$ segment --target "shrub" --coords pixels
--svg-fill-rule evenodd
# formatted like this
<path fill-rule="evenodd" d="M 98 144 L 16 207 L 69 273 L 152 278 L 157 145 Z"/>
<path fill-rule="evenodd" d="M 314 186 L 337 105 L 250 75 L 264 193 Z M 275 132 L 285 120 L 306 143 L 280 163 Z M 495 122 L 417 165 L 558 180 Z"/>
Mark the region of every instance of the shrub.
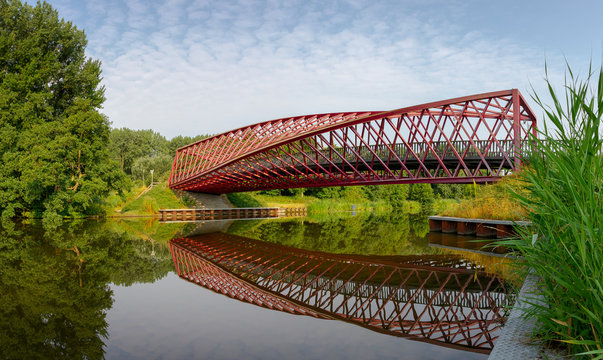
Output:
<path fill-rule="evenodd" d="M 430 184 L 420 183 L 411 185 L 409 194 L 408 199 L 410 200 L 419 202 L 421 205 L 423 213 L 431 213 L 433 209 L 434 199 L 434 194 L 432 188 Z"/>

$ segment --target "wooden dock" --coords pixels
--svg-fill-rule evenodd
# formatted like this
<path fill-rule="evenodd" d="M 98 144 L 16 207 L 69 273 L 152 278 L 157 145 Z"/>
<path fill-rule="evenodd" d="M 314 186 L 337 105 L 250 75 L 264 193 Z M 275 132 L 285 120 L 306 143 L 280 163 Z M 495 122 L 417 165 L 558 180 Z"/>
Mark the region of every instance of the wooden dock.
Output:
<path fill-rule="evenodd" d="M 487 237 L 506 238 L 516 236 L 515 226 L 530 226 L 532 222 L 524 221 L 490 220 L 491 219 L 474 219 L 440 216 L 430 216 L 429 219 L 430 232 L 455 233 L 461 235 L 475 235 L 479 237 Z"/>
<path fill-rule="evenodd" d="M 159 217 L 160 221 L 179 221 L 202 220 L 237 219 L 264 218 L 290 217 L 307 215 L 307 208 L 289 208 L 267 207 L 261 208 L 217 208 L 211 209 L 205 208 L 183 209 L 163 209 L 159 210 Z"/>

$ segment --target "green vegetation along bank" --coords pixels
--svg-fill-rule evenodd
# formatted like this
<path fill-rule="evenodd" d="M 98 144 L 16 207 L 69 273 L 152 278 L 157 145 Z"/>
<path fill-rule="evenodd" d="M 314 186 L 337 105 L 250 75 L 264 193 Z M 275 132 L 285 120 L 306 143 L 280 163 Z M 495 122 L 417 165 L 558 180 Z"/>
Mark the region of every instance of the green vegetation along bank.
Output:
<path fill-rule="evenodd" d="M 536 152 L 542 156 L 531 157 L 528 169 L 520 173 L 520 178 L 527 191 L 514 193 L 515 198 L 526 211 L 534 226 L 522 232 L 521 238 L 505 243 L 519 251 L 526 263 L 540 279 L 537 292 L 543 297 L 544 302 L 534 301 L 526 314 L 537 318 L 537 335 L 555 345 L 565 347 L 570 354 L 601 359 L 603 354 L 603 142 L 601 133 L 603 124 L 603 67 L 597 72 L 580 81 L 569 68 L 563 93 L 558 94 L 549 82 L 550 97 L 548 101 L 536 95 L 535 100 L 543 109 L 550 127 L 539 134 L 539 138 L 534 138 Z M 546 106 L 545 101 L 553 106 Z"/>
<path fill-rule="evenodd" d="M 455 205 L 464 198 L 473 196 L 474 189 L 469 185 L 446 184 L 435 185 L 425 184 L 401 184 L 399 185 L 376 185 L 343 187 L 305 188 L 278 190 L 273 190 L 228 194 L 228 198 L 232 204 L 238 207 L 306 207 L 311 212 L 315 213 L 324 212 L 328 213 L 346 211 L 376 211 L 380 212 L 401 211 L 408 213 L 434 214 Z"/>

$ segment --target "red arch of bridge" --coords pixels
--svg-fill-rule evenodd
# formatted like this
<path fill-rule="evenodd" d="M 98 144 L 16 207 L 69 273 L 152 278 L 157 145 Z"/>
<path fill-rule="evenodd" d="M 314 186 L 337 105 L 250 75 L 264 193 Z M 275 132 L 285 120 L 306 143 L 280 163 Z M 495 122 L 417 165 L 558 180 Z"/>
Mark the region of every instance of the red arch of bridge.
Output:
<path fill-rule="evenodd" d="M 529 133 L 536 134 L 536 118 L 519 91 L 514 89 L 450 99 L 388 111 L 345 112 L 309 115 L 272 120 L 240 128 L 193 143 L 177 150 L 168 185 L 174 189 L 211 193 L 226 193 L 242 191 L 306 187 L 409 183 L 476 183 L 491 182 L 519 168 L 522 157 L 526 155 Z"/>

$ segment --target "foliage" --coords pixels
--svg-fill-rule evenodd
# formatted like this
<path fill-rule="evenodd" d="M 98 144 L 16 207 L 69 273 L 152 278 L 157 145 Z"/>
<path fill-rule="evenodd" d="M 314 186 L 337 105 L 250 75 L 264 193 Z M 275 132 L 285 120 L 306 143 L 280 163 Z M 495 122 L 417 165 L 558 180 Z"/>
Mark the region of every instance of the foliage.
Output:
<path fill-rule="evenodd" d="M 443 214 L 447 211 L 451 211 L 453 208 L 454 210 L 459 203 L 459 200 L 449 199 L 436 198 L 434 202 L 434 208 L 433 212 L 436 214 Z M 447 216 L 451 216 L 453 215 L 449 215 Z"/>
<path fill-rule="evenodd" d="M 155 255 L 151 255 L 152 243 L 133 238 L 127 233 L 118 234 L 102 223 L 90 222 L 62 222 L 59 228 L 46 229 L 36 224 L 23 226 L 5 221 L 0 229 L 0 293 L 3 297 L 0 312 L 0 351 L 3 359 L 103 359 L 107 328 L 106 315 L 113 302 L 109 283 L 128 285 L 139 282 L 153 282 L 163 277 L 174 268 L 168 247 L 154 246 Z"/>
<path fill-rule="evenodd" d="M 434 194 L 430 184 L 420 183 L 416 184 L 412 184 L 408 197 L 410 201 L 411 200 L 416 201 L 420 203 L 423 212 L 429 214 L 433 211 L 434 198 Z"/>
<path fill-rule="evenodd" d="M 307 206 L 310 213 L 324 212 L 329 213 L 333 212 L 350 211 L 392 211 L 392 206 L 386 200 L 374 201 L 370 201 L 365 199 L 360 201 L 351 199 L 320 199 L 322 200 L 314 201 Z"/>
<path fill-rule="evenodd" d="M 379 186 L 363 186 L 333 187 L 302 189 L 297 191 L 283 190 L 281 195 L 268 191 L 228 194 L 229 201 L 238 207 L 255 207 L 259 206 L 280 207 L 306 207 L 311 212 L 330 212 L 351 211 L 353 205 L 357 211 L 367 210 L 376 211 L 401 211 L 407 213 L 418 213 L 422 207 L 419 202 L 406 200 L 408 195 L 409 185 L 381 185 Z"/>
<path fill-rule="evenodd" d="M 165 138 L 158 133 L 151 130 L 132 130 L 125 127 L 120 129 L 112 129 L 110 134 L 109 143 L 112 156 L 119 163 L 122 170 L 131 175 L 133 165 L 137 158 L 142 157 L 153 157 L 164 153 L 168 150 Z"/>
<path fill-rule="evenodd" d="M 527 216 L 525 209 L 513 197 L 513 192 L 525 192 L 521 178 L 515 175 L 511 175 L 504 178 L 493 184 L 487 185 L 475 185 L 475 196 L 463 200 L 458 203 L 452 203 L 450 207 L 439 211 L 442 215 L 447 216 L 472 218 L 506 220 L 525 220 Z"/>
<path fill-rule="evenodd" d="M 389 194 L 385 193 L 384 195 L 389 195 L 389 201 L 394 209 L 400 209 L 404 207 L 406 201 L 409 197 L 409 193 L 410 189 L 409 185 L 399 184 L 401 185 L 392 185 L 383 190 L 389 190 Z M 410 200 L 416 200 L 415 198 Z"/>
<path fill-rule="evenodd" d="M 296 219 L 257 221 L 236 221 L 227 229 L 228 233 L 307 250 L 344 254 L 377 255 L 397 255 L 432 254 L 437 253 L 441 250 L 428 246 L 428 240 L 425 236 L 425 228 L 429 229 L 427 219 L 423 217 L 418 223 L 412 225 L 408 214 L 394 212 L 389 214 L 360 213 L 356 216 L 332 217 L 322 218 L 318 221 L 305 219 Z M 420 230 L 420 234 L 415 233 L 414 230 Z"/>
<path fill-rule="evenodd" d="M 109 146 L 112 157 L 119 165 L 124 172 L 131 175 L 133 179 L 150 178 L 149 169 L 155 169 L 155 179 L 166 179 L 171 169 L 171 166 L 177 149 L 181 147 L 200 140 L 207 137 L 207 135 L 199 135 L 194 137 L 182 136 L 177 136 L 168 141 L 164 136 L 150 129 L 142 130 L 134 130 L 125 128 L 111 130 L 109 141 Z"/>
<path fill-rule="evenodd" d="M 168 179 L 171 169 L 173 161 L 173 157 L 165 154 L 163 154 L 153 157 L 145 156 L 138 158 L 134 163 L 132 167 L 132 178 L 143 180 L 143 184 L 150 184 L 152 180 L 156 182 L 161 181 L 165 181 Z M 152 177 L 149 170 L 155 170 Z"/>
<path fill-rule="evenodd" d="M 471 196 L 473 191 L 471 185 L 461 184 L 433 184 L 434 196 L 444 199 L 454 199 L 459 200 Z"/>
<path fill-rule="evenodd" d="M 516 198 L 527 211 L 533 224 L 531 229 L 523 231 L 521 238 L 508 243 L 521 252 L 527 264 L 540 279 L 538 292 L 544 299 L 543 303 L 533 300 L 527 314 L 538 319 L 538 334 L 545 339 L 560 342 L 567 345 L 571 354 L 581 353 L 590 357 L 603 358 L 603 226 L 603 142 L 601 133 L 603 110 L 603 69 L 599 70 L 594 86 L 591 91 L 592 73 L 584 81 L 577 78 L 568 66 L 569 75 L 564 88 L 564 93 L 560 96 L 547 79 L 552 107 L 547 107 L 540 96 L 534 94 L 534 99 L 544 110 L 552 129 L 545 128 L 540 139 L 532 139 L 535 143 L 534 155 L 530 157 L 530 169 L 519 174 L 529 191 L 515 194 Z M 532 243 L 532 231 L 538 236 L 537 241 Z"/>
<path fill-rule="evenodd" d="M 136 239 L 141 239 L 162 244 L 164 247 L 172 238 L 181 237 L 195 228 L 197 224 L 193 222 L 180 222 L 164 223 L 159 221 L 155 218 L 146 217 L 144 218 L 122 218 L 118 220 L 107 222 L 107 226 L 116 233 L 121 234 L 127 234 Z"/>
<path fill-rule="evenodd" d="M 259 191 L 259 194 L 265 195 L 276 196 L 280 196 L 281 194 L 281 190 L 277 189 L 268 189 L 270 190 L 265 190 Z"/>
<path fill-rule="evenodd" d="M 339 198 L 341 193 L 341 187 L 324 187 L 322 188 L 315 188 L 311 189 L 309 193 L 320 199 L 330 199 Z"/>
<path fill-rule="evenodd" d="M 168 141 L 167 146 L 167 155 L 174 157 L 177 149 L 209 137 L 212 135 L 197 135 L 192 137 L 179 135 Z"/>
<path fill-rule="evenodd" d="M 104 87 L 100 86 L 101 77 L 100 62 L 85 57 L 86 35 L 70 23 L 59 19 L 57 12 L 47 3 L 38 3 L 35 7 L 18 1 L 0 2 L 0 156 L 3 165 L 0 169 L 0 211 L 4 218 L 23 215 L 53 217 L 79 215 L 92 212 L 99 201 L 112 189 L 121 189 L 128 185 L 126 179 L 110 160 L 106 145 L 109 134 L 109 121 L 98 112 L 104 100 Z"/>

